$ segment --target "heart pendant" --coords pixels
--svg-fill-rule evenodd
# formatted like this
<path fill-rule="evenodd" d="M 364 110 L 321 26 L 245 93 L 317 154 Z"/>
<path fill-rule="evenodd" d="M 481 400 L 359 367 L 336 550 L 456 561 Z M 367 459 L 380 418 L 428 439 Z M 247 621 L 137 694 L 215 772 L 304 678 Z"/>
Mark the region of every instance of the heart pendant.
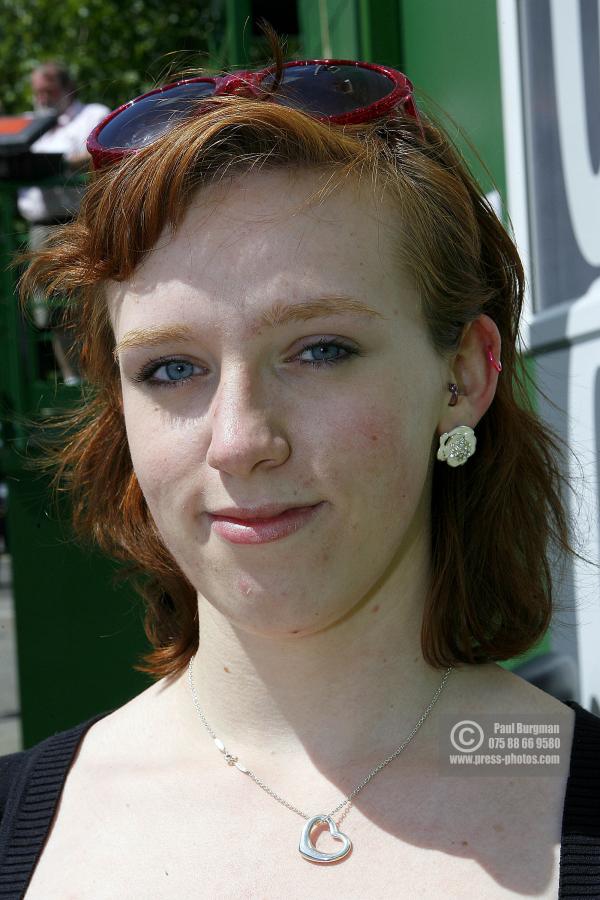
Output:
<path fill-rule="evenodd" d="M 332 818 L 327 815 L 320 814 L 309 819 L 303 829 L 299 846 L 300 853 L 307 859 L 311 861 L 328 863 L 338 861 L 345 857 L 352 847 L 352 843 L 348 836 L 338 830 Z M 341 849 L 334 853 L 325 853 L 318 851 L 312 842 L 310 835 L 315 825 L 322 822 L 327 823 L 331 835 L 334 839 L 342 841 L 343 845 Z"/>

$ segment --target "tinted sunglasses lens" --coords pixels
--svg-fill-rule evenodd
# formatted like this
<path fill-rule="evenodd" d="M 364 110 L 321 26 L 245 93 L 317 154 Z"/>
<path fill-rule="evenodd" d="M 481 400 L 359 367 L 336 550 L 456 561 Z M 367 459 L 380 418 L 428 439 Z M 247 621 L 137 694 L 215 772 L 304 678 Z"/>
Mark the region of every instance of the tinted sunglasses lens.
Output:
<path fill-rule="evenodd" d="M 394 90 L 395 84 L 387 75 L 367 68 L 346 65 L 324 64 L 313 64 L 305 66 L 291 66 L 283 69 L 283 77 L 275 95 L 278 103 L 288 106 L 299 107 L 314 115 L 342 115 L 367 106 L 387 96 Z M 275 76 L 271 73 L 263 80 L 262 85 L 266 87 L 272 84 Z"/>
<path fill-rule="evenodd" d="M 171 88 L 163 93 L 157 92 L 132 104 L 123 110 L 102 128 L 97 137 L 99 144 L 104 148 L 141 148 L 151 143 L 192 112 L 196 101 L 214 93 L 214 81 L 188 83 Z"/>

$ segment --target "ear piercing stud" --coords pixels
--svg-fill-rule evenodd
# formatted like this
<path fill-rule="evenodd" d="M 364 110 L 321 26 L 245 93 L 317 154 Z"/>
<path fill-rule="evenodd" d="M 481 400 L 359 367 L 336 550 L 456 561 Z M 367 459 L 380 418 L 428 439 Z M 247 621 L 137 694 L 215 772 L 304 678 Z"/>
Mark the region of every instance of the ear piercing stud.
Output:
<path fill-rule="evenodd" d="M 457 383 L 449 383 L 448 388 L 451 394 L 451 398 L 448 404 L 450 406 L 455 406 L 458 401 L 458 395 L 459 391 Z"/>
<path fill-rule="evenodd" d="M 502 372 L 502 365 L 500 361 L 496 360 L 493 354 L 491 344 L 486 349 L 487 357 L 491 365 L 495 368 L 498 373 Z"/>

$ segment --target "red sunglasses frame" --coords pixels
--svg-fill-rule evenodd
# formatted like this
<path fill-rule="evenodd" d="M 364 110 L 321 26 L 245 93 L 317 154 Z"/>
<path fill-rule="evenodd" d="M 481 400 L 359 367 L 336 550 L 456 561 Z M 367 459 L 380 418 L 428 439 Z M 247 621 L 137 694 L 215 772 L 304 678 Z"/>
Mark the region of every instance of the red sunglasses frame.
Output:
<path fill-rule="evenodd" d="M 92 157 L 93 168 L 97 169 L 139 152 L 139 148 L 103 148 L 98 139 L 101 130 L 120 113 L 134 104 L 151 96 L 164 93 L 183 84 L 209 82 L 216 84 L 213 96 L 224 94 L 243 94 L 277 103 L 276 92 L 271 95 L 261 91 L 261 83 L 268 75 L 276 73 L 277 67 L 272 66 L 261 70 L 244 70 L 223 76 L 205 76 L 180 80 L 149 91 L 125 103 L 107 115 L 92 131 L 87 140 L 87 148 Z M 291 60 L 283 64 L 282 68 L 316 65 L 342 65 L 373 70 L 388 77 L 395 84 L 389 94 L 365 107 L 361 107 L 349 113 L 334 115 L 313 115 L 316 119 L 337 124 L 355 124 L 370 121 L 387 115 L 399 105 L 420 124 L 419 116 L 414 100 L 412 82 L 401 72 L 390 67 L 354 60 L 334 59 Z"/>

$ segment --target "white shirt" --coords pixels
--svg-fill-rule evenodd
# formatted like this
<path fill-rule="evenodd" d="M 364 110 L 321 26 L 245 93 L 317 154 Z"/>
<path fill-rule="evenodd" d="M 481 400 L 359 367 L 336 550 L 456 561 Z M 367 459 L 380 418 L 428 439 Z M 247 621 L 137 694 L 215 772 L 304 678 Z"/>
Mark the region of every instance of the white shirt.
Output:
<path fill-rule="evenodd" d="M 31 152 L 46 153 L 61 153 L 68 157 L 79 155 L 85 152 L 87 138 L 92 130 L 110 110 L 105 105 L 94 103 L 85 105 L 75 100 L 58 118 L 57 124 L 34 142 L 31 147 Z M 47 221 L 52 218 L 63 218 L 76 213 L 84 190 L 83 185 L 69 187 L 61 186 L 42 188 L 35 186 L 20 189 L 18 193 L 18 209 L 23 218 L 31 222 Z"/>

